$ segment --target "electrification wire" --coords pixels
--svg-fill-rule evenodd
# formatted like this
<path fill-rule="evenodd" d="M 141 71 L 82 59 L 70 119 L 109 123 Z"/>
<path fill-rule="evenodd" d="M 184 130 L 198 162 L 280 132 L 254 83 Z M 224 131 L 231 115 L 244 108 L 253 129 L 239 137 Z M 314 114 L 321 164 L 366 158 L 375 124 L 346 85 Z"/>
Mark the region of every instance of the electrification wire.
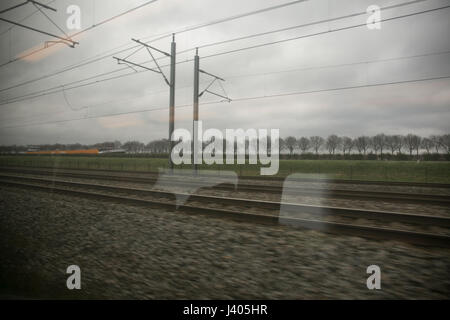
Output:
<path fill-rule="evenodd" d="M 145 3 L 112 17 L 106 19 L 96 24 L 91 25 L 91 26 L 79 31 L 75 33 L 70 36 L 72 38 L 77 36 L 83 33 L 91 30 L 95 28 L 111 21 L 122 16 L 139 9 L 150 4 L 155 2 L 159 0 L 152 0 Z M 0 68 L 9 64 L 30 56 L 40 52 L 56 44 L 57 43 L 51 43 L 39 49 L 34 50 L 26 54 L 17 57 L 9 61 L 2 64 L 0 64 Z"/>
<path fill-rule="evenodd" d="M 62 33 L 66 36 L 66 38 L 70 39 L 70 36 L 54 21 L 41 9 L 40 8 L 39 6 L 34 3 L 32 3 L 42 15 L 44 15 L 47 19 L 48 20 Z"/>
<path fill-rule="evenodd" d="M 26 20 L 32 16 L 39 12 L 39 10 L 36 10 L 31 13 L 18 21 L 21 22 L 22 22 Z M 15 25 L 8 27 L 7 29 L 2 32 L 0 32 L 0 36 L 1 36 L 16 27 L 17 26 L 13 26 Z M 45 5 L 48 5 L 56 1 L 57 0 L 53 0 L 46 2 Z"/>
<path fill-rule="evenodd" d="M 99 103 L 93 104 L 87 104 L 76 108 L 68 101 L 66 101 L 66 104 L 70 104 L 69 108 L 73 111 L 80 111 L 84 109 L 92 109 L 106 105 L 117 103 L 129 102 L 137 100 L 146 97 L 156 95 L 162 93 L 167 92 L 167 88 L 163 88 L 165 89 L 153 91 L 146 93 L 140 95 L 136 97 L 121 98 L 112 100 L 104 101 Z M 42 113 L 35 116 L 40 117 L 46 117 L 68 113 L 73 113 L 69 111 L 61 111 L 63 112 L 51 113 Z M 20 117 L 1 118 L 5 121 L 16 120 L 34 120 L 29 118 L 29 116 L 18 116 Z M 192 88 L 192 85 L 186 85 L 184 86 L 177 86 L 178 90 L 183 90 L 188 88 Z M 208 81 L 201 81 L 200 84 L 204 84 L 208 83 Z"/>
<path fill-rule="evenodd" d="M 266 32 L 254 34 L 218 42 L 216 42 L 200 46 L 199 48 L 204 48 L 227 43 L 260 36 L 299 28 L 339 20 L 366 14 L 368 13 L 366 11 L 347 15 L 346 15 L 335 18 L 317 21 L 311 23 L 298 25 Z M 6 88 L 0 89 L 1 92 L 15 88 L 54 76 L 74 69 L 80 67 L 108 58 L 115 54 L 119 54 L 127 51 L 131 48 L 121 50 L 121 51 L 97 58 L 93 60 L 67 67 L 66 69 L 61 70 L 11 86 Z M 381 8 L 381 10 L 386 10 L 423 2 L 428 0 L 415 0 Z M 195 48 L 190 48 L 176 53 L 179 54 L 186 53 L 197 49 Z M 217 23 L 219 22 L 209 22 L 202 25 L 202 27 Z M 229 21 L 235 17 L 230 17 L 219 20 L 222 21 Z M 112 72 L 118 72 L 128 69 L 126 68 L 120 68 Z M 143 47 L 138 45 L 131 47 L 139 50 Z M 242 14 L 239 16 L 248 16 L 250 13 Z M 153 61 L 151 60 L 144 62 L 144 64 Z M 194 30 L 194 27 L 190 27 L 189 30 Z M 106 74 L 100 74 L 99 77 L 100 77 Z M 253 14 L 256 14 L 254 10 Z M 169 36 L 166 33 L 165 36 Z M 146 43 L 151 43 L 152 41 Z"/>
<path fill-rule="evenodd" d="M 223 76 L 228 79 L 233 79 L 247 77 L 272 75 L 276 74 L 294 72 L 312 70 L 317 70 L 331 68 L 343 67 L 359 65 L 367 65 L 375 63 L 379 63 L 417 58 L 447 54 L 449 54 L 450 50 L 444 51 L 429 53 L 407 56 L 396 57 L 383 59 L 372 60 L 368 60 L 357 62 L 337 64 L 333 64 L 321 66 L 306 67 L 266 72 L 245 74 L 231 75 Z M 67 100 L 65 89 L 64 86 L 62 91 L 67 104 L 72 111 L 78 111 L 87 108 L 91 109 L 100 106 L 115 102 L 122 101 L 130 101 L 140 99 L 145 96 L 161 93 L 167 91 L 167 89 L 152 92 L 135 98 L 129 99 L 117 99 L 96 104 L 85 105 L 75 109 Z M 191 85 L 187 86 L 179 87 L 179 89 L 184 89 L 188 87 L 192 87 Z M 55 114 L 44 114 L 41 116 L 50 116 Z M 224 90 L 225 95 L 227 95 Z"/>
<path fill-rule="evenodd" d="M 281 32 L 286 31 L 292 30 L 319 24 L 332 22 L 344 19 L 351 18 L 367 14 L 367 10 L 343 16 L 321 20 L 303 24 L 282 28 L 254 34 L 249 35 L 235 38 L 198 46 L 198 49 L 205 48 L 218 45 L 225 44 L 232 42 L 268 35 Z M 379 9 L 383 11 L 397 8 L 404 6 L 419 3 L 427 0 L 415 0 L 411 1 L 394 5 L 383 7 Z"/>
<path fill-rule="evenodd" d="M 254 49 L 276 44 L 322 35 L 366 26 L 366 22 L 362 24 L 360 24 L 334 29 L 330 29 L 326 31 L 284 39 L 236 49 L 217 53 L 201 57 L 203 59 L 234 53 L 247 50 Z M 3 105 L 30 99 L 41 96 L 54 93 L 59 91 L 58 86 L 53 88 L 45 89 L 35 92 L 5 100 L 0 101 L 0 105 Z M 433 12 L 439 10 L 450 8 L 450 4 L 446 6 L 430 9 L 412 13 L 380 20 L 380 22 L 386 22 L 409 17 L 421 14 Z M 144 70 L 136 72 L 129 73 L 108 78 L 91 82 L 83 85 L 66 88 L 66 90 L 70 90 L 70 89 L 106 81 L 116 79 L 127 76 L 148 71 L 149 70 Z M 115 70 L 105 73 L 80 80 L 75 81 L 68 84 L 64 84 L 64 86 L 81 82 L 97 77 L 106 75 L 127 69 L 127 67 L 119 70 Z M 193 61 L 193 59 L 187 59 L 187 60 L 176 63 L 178 64 Z M 191 48 L 183 51 L 185 52 L 191 50 Z M 161 67 L 169 66 L 168 64 Z M 57 91 L 49 91 L 54 89 Z"/>
<path fill-rule="evenodd" d="M 312 70 L 358 65 L 384 62 L 400 60 L 446 54 L 450 53 L 450 49 L 449 51 L 444 51 L 406 56 L 374 60 L 369 60 L 357 62 L 320 66 L 300 68 L 279 71 L 269 72 L 258 74 L 230 75 L 224 77 L 229 79 L 243 77 L 262 75 L 266 75 L 289 72 Z M 129 73 L 126 74 L 86 83 L 78 85 L 70 86 L 71 84 L 78 83 L 78 81 L 74 81 L 74 82 L 56 86 L 51 89 L 54 91 L 48 91 L 45 89 L 33 96 L 24 96 L 20 99 L 10 102 L 0 102 L 0 106 L 3 105 L 32 99 L 61 92 L 101 83 L 107 81 L 133 75 L 137 73 L 142 73 L 148 71 L 144 69 L 143 70 Z M 176 64 L 181 64 L 188 61 L 180 61 Z M 160 67 L 166 67 L 170 65 L 164 65 Z"/>
<path fill-rule="evenodd" d="M 231 100 L 235 102 L 258 100 L 281 97 L 319 93 L 330 92 L 368 88 L 383 86 L 398 85 L 408 83 L 415 83 L 427 81 L 431 81 L 449 79 L 450 76 L 442 76 L 440 77 L 436 77 L 417 79 L 399 81 L 379 83 L 360 85 L 339 87 L 304 91 L 296 91 L 292 92 L 275 94 L 258 96 L 238 98 Z M 131 114 L 159 111 L 168 109 L 168 107 L 155 107 L 157 108 L 123 112 L 78 118 L 67 119 L 44 122 L 0 127 L 0 129 L 6 129 L 32 126 L 50 124 L 69 122 L 75 121 L 92 119 L 110 117 Z M 223 103 L 222 99 L 221 101 L 206 102 L 202 103 L 203 106 L 208 105 L 215 105 Z M 176 106 L 177 109 L 189 107 L 192 107 L 192 104 L 184 104 Z"/>
<path fill-rule="evenodd" d="M 320 66 L 293 68 L 282 70 L 265 72 L 245 74 L 229 75 L 222 76 L 227 79 L 231 79 L 248 77 L 259 76 L 264 76 L 285 73 L 296 72 L 301 71 L 316 70 L 343 67 L 359 65 L 365 65 L 375 63 L 379 63 L 393 61 L 403 60 L 417 58 L 432 56 L 442 55 L 446 54 L 450 54 L 450 50 L 445 50 L 447 51 L 442 51 L 422 54 L 418 54 L 409 56 L 405 56 L 373 60 L 367 60 L 363 61 L 346 63 L 338 64 L 332 64 Z"/>
<path fill-rule="evenodd" d="M 209 26 L 223 22 L 231 21 L 240 18 L 271 10 L 273 10 L 290 5 L 296 4 L 304 1 L 296 1 L 262 9 L 220 19 L 193 26 L 183 28 L 182 30 L 162 34 L 152 37 L 157 37 L 150 41 L 146 42 L 148 44 L 165 38 L 170 36 L 174 33 L 180 33 L 184 32 L 191 31 Z M 85 59 L 78 63 L 67 67 L 61 70 L 30 80 L 5 88 L 0 90 L 0 92 L 18 87 L 53 76 L 59 74 L 105 59 L 117 54 L 119 54 L 135 48 L 143 48 L 139 45 L 135 45 L 128 48 L 95 58 L 93 60 Z M 128 43 L 106 51 L 103 53 L 110 51 L 118 49 L 128 45 Z M 149 36 L 142 39 L 151 38 Z M 120 69 L 120 71 L 126 69 Z M 427 0 L 420 0 L 425 1 Z"/>
<path fill-rule="evenodd" d="M 367 26 L 366 22 L 361 24 L 355 25 L 334 29 L 324 31 L 306 35 L 298 36 L 294 37 L 265 43 L 246 47 L 231 50 L 209 55 L 205 56 L 202 56 L 202 59 L 214 57 L 229 54 L 263 47 L 286 42 L 307 38 L 315 36 L 327 34 Z M 397 19 L 411 17 L 420 14 L 433 12 L 444 9 L 450 8 L 450 4 L 446 6 L 440 7 L 412 13 L 394 17 L 390 18 L 382 19 L 379 21 L 380 23 L 385 22 L 392 21 Z"/>
<path fill-rule="evenodd" d="M 165 38 L 170 36 L 174 33 L 178 33 L 178 34 L 190 31 L 225 22 L 234 20 L 245 17 L 289 6 L 303 2 L 310 1 L 308 0 L 299 0 L 290 2 L 249 12 L 212 21 L 197 25 L 186 27 L 180 30 L 162 34 L 155 36 L 148 36 L 141 39 L 154 38 L 147 43 L 154 42 Z M 87 31 L 121 16 L 130 12 L 138 9 L 157 0 L 153 0 L 135 8 L 129 10 L 123 13 L 103 21 L 90 27 L 80 31 L 72 35 L 72 37 L 79 35 L 83 32 Z M 6 63 L 0 64 L 0 68 L 11 63 L 32 55 L 37 53 L 47 48 L 42 48 L 31 52 L 25 55 L 20 56 Z M 110 50 L 118 49 L 128 45 L 129 44 L 124 44 Z M 115 52 L 101 58 L 104 59 L 118 53 Z M 133 49 L 138 47 L 137 45 L 125 49 L 125 51 Z"/>

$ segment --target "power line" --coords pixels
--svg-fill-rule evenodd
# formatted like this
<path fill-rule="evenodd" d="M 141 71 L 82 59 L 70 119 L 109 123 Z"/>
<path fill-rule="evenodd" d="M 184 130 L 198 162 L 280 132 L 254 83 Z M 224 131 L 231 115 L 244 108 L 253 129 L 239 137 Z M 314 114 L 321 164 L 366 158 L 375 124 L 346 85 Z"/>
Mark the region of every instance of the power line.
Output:
<path fill-rule="evenodd" d="M 377 87 L 381 86 L 398 85 L 408 83 L 415 83 L 427 81 L 431 81 L 449 79 L 450 76 L 444 76 L 440 77 L 436 77 L 390 82 L 361 85 L 340 87 L 333 88 L 302 91 L 297 91 L 285 93 L 249 97 L 237 98 L 233 99 L 234 102 L 257 100 L 281 97 L 289 96 L 310 94 L 317 93 L 338 91 Z M 60 123 L 92 119 L 110 117 L 122 115 L 133 114 L 165 110 L 169 107 L 156 107 L 156 108 L 132 111 L 94 116 L 79 118 L 66 119 L 44 122 L 0 127 L 0 129 L 6 129 L 22 127 L 34 126 L 38 125 Z M 207 102 L 202 105 L 214 105 L 223 103 L 223 100 L 219 101 Z M 192 104 L 182 104 L 175 107 L 178 108 L 192 107 Z"/>
<path fill-rule="evenodd" d="M 39 97 L 56 93 L 62 91 L 63 86 L 66 91 L 96 84 L 133 75 L 140 73 L 147 72 L 148 70 L 144 69 L 139 71 L 133 71 L 133 72 L 115 76 L 104 79 L 94 81 L 82 84 L 69 87 L 69 85 L 78 83 L 93 79 L 98 77 L 98 75 L 93 76 L 83 79 L 60 85 L 47 89 L 45 89 L 31 93 L 14 98 L 13 97 L 14 101 L 6 100 L 0 101 L 0 106 L 3 105 L 23 101 Z M 117 69 L 109 72 L 102 74 L 102 76 L 110 74 L 117 72 Z M 189 60 L 176 62 L 176 64 L 180 64 L 185 63 L 191 61 Z M 166 64 L 161 66 L 161 68 L 165 67 L 170 66 L 170 64 Z M 119 71 L 125 70 L 128 68 L 124 68 Z"/>
<path fill-rule="evenodd" d="M 82 64 L 76 65 L 69 67 L 66 69 L 62 70 L 36 78 L 8 87 L 3 89 L 0 89 L 0 92 L 6 91 L 12 89 L 28 84 L 41 80 L 72 70 L 89 64 L 103 59 L 103 57 Z M 129 49 L 125 50 L 117 52 L 120 53 L 127 51 Z M 125 69 L 123 69 L 118 70 L 121 71 Z"/>
<path fill-rule="evenodd" d="M 293 1 L 286 3 L 265 8 L 236 15 L 225 18 L 223 18 L 209 22 L 205 23 L 184 28 L 178 31 L 172 32 L 173 33 L 179 34 L 195 30 L 201 28 L 234 20 L 246 17 L 257 14 L 263 13 L 274 10 L 301 3 L 309 1 L 310 0 L 296 0 L 298 1 Z M 165 35 L 172 34 L 170 33 Z"/>
<path fill-rule="evenodd" d="M 362 11 L 355 13 L 346 15 L 338 17 L 321 20 L 303 24 L 296 25 L 292 26 L 264 32 L 249 35 L 235 38 L 231 39 L 198 46 L 199 49 L 228 43 L 258 37 L 272 34 L 301 28 L 315 25 L 319 24 L 332 22 L 344 19 L 351 18 L 363 15 L 367 15 L 367 11 Z M 379 10 L 387 10 L 418 3 L 423 2 L 428 0 L 416 0 L 394 5 L 383 7 Z"/>
<path fill-rule="evenodd" d="M 366 22 L 362 24 L 359 24 L 335 29 L 331 29 L 326 31 L 279 40 L 247 47 L 230 50 L 201 57 L 204 59 L 238 52 L 253 49 L 286 42 L 332 33 L 366 26 Z M 17 97 L 1 101 L 0 100 L 0 105 L 12 103 L 26 100 L 58 92 L 62 90 L 57 87 L 52 87 L 54 88 L 45 89 Z M 445 9 L 450 7 L 450 5 L 441 7 L 417 12 L 380 20 L 382 22 L 392 21 L 398 19 L 405 18 L 421 14 L 433 12 L 439 10 Z M 69 90 L 85 86 L 119 78 L 147 71 L 148 70 L 141 70 L 143 71 L 134 72 L 95 81 L 77 86 L 66 88 L 66 90 Z M 64 84 L 64 86 L 81 82 L 94 78 L 118 72 L 128 68 L 123 68 L 80 80 L 75 81 L 68 84 Z M 193 58 L 176 63 L 178 64 L 193 61 Z M 191 49 L 186 49 L 179 53 L 183 53 L 193 50 Z M 161 67 L 168 66 L 165 65 Z M 48 91 L 53 90 L 55 91 Z"/>
<path fill-rule="evenodd" d="M 75 33 L 70 36 L 74 37 L 79 35 L 85 32 L 93 29 L 99 26 L 109 22 L 124 15 L 139 9 L 150 4 L 155 2 L 159 0 L 152 0 L 143 4 L 128 10 L 115 16 L 111 17 L 100 22 L 96 24 L 94 24 L 87 28 Z M 24 55 L 22 55 L 5 63 L 1 64 L 0 63 L 0 68 L 14 62 L 30 56 L 42 51 L 56 44 L 57 43 L 50 43 L 48 45 L 36 50 L 30 52 Z"/>
<path fill-rule="evenodd" d="M 249 74 L 245 74 L 231 75 L 225 76 L 225 78 L 232 79 L 245 77 L 258 76 L 263 76 L 284 73 L 295 72 L 300 71 L 315 70 L 331 68 L 344 67 L 349 66 L 362 65 L 392 61 L 404 60 L 409 59 L 439 55 L 450 54 L 450 50 L 445 51 L 435 52 L 431 53 L 419 54 L 408 56 L 396 57 L 383 59 L 371 60 L 338 64 L 333 64 L 321 66 L 294 68 L 283 70 L 265 72 Z"/>
<path fill-rule="evenodd" d="M 264 76 L 276 74 L 294 72 L 310 70 L 318 70 L 322 69 L 342 67 L 360 65 L 366 65 L 375 63 L 379 63 L 417 58 L 447 54 L 449 54 L 450 50 L 444 51 L 406 56 L 387 58 L 385 59 L 369 60 L 348 63 L 334 64 L 319 66 L 308 67 L 294 68 L 283 70 L 272 71 L 259 73 L 254 73 L 224 76 L 229 79 L 233 79 L 247 77 L 260 76 Z M 90 109 L 100 106 L 115 102 L 131 101 L 143 98 L 142 97 L 156 94 L 166 92 L 166 90 L 161 90 L 152 92 L 148 94 L 141 95 L 135 98 L 116 99 L 100 103 L 81 106 L 76 109 L 68 102 L 67 97 L 65 93 L 66 89 L 64 87 L 59 91 L 55 91 L 50 94 L 61 92 L 62 90 L 66 103 L 72 111 L 78 111 L 89 108 Z M 183 89 L 187 88 L 192 87 L 192 85 L 189 85 L 178 88 Z M 42 114 L 38 116 L 50 116 L 55 114 Z M 201 83 L 207 83 L 206 81 Z"/>
<path fill-rule="evenodd" d="M 4 102 L 0 101 L 0 105 L 9 104 L 32 99 L 61 92 L 101 83 L 103 82 L 121 78 L 139 73 L 148 72 L 144 68 L 144 70 L 133 72 L 104 79 L 90 82 L 78 85 L 71 86 L 69 85 L 78 83 L 80 81 L 74 81 L 74 82 L 56 86 L 51 89 L 52 91 L 48 91 L 49 89 L 45 89 L 38 92 L 34 92 L 32 97 L 30 94 L 22 96 L 18 99 L 11 102 Z M 335 64 L 323 66 L 308 67 L 295 69 L 263 73 L 259 75 L 266 75 L 286 72 L 295 71 L 311 70 L 329 68 L 348 66 L 371 63 L 383 62 L 423 57 L 446 54 L 450 53 L 450 51 L 441 51 L 439 52 L 427 53 L 418 55 L 406 56 L 383 59 L 362 61 L 362 62 L 345 63 L 341 64 Z M 226 78 L 233 78 L 251 76 L 258 75 L 260 74 L 246 74 L 248 75 L 226 76 Z M 188 63 L 190 60 L 180 61 L 176 64 Z M 170 65 L 167 64 L 160 67 L 166 67 Z"/>
<path fill-rule="evenodd" d="M 322 35 L 342 31 L 348 30 L 356 28 L 363 27 L 367 26 L 366 22 L 361 24 L 355 25 L 324 31 L 306 35 L 298 36 L 294 37 L 265 43 L 246 47 L 231 50 L 209 55 L 201 57 L 204 58 L 202 59 L 224 55 L 244 51 L 248 50 L 286 42 L 302 39 L 320 35 Z M 412 13 L 394 17 L 382 19 L 378 22 L 385 22 L 392 21 L 398 19 L 405 18 L 421 14 L 433 12 L 444 9 L 450 8 L 450 4 L 446 6 L 440 7 Z"/>
<path fill-rule="evenodd" d="M 28 1 L 28 0 L 23 2 L 8 8 L 4 9 L 0 11 L 0 14 L 13 10 L 17 8 L 28 4 L 28 3 L 33 2 L 32 1 Z M 53 7 L 52 10 L 54 10 Z"/>
<path fill-rule="evenodd" d="M 42 14 L 57 28 L 60 32 L 66 36 L 66 38 L 70 38 L 68 34 L 60 27 L 41 9 L 34 3 L 33 4 L 41 14 Z"/>
<path fill-rule="evenodd" d="M 158 94 L 167 92 L 167 88 L 163 90 L 158 90 L 145 93 L 140 95 L 136 97 L 132 97 L 122 98 L 100 102 L 101 103 L 81 105 L 76 108 L 69 102 L 67 97 L 68 96 L 64 95 L 65 104 L 66 103 L 72 111 L 81 111 L 85 109 L 93 109 L 102 106 L 114 103 L 125 102 L 129 102 L 141 99 L 144 97 L 153 96 Z M 40 118 L 45 117 L 64 114 L 67 113 L 73 113 L 69 111 L 61 111 L 63 112 L 51 113 L 43 113 L 35 115 Z M 7 121 L 21 119 L 30 120 L 34 120 L 26 116 L 21 116 L 17 117 L 7 118 L 3 118 L 1 119 Z M 192 88 L 192 85 L 186 85 L 184 86 L 179 86 L 178 89 L 181 90 L 185 89 Z M 202 81 L 201 84 L 206 84 L 208 81 Z"/>
<path fill-rule="evenodd" d="M 326 89 L 313 90 L 305 91 L 299 91 L 287 93 L 274 94 L 268 95 L 249 97 L 233 99 L 233 101 L 246 101 L 263 99 L 270 98 L 290 96 L 296 95 L 311 94 L 316 93 L 337 91 L 358 89 L 375 87 L 382 86 L 395 85 L 409 83 L 414 83 L 418 82 L 438 80 L 449 79 L 450 76 L 440 76 L 442 77 L 437 77 L 418 79 L 398 81 L 392 82 L 378 83 L 362 85 L 341 87 Z"/>
<path fill-rule="evenodd" d="M 0 18 L 0 20 L 29 30 L 50 36 L 54 38 L 60 39 L 62 43 L 66 44 L 73 48 L 78 42 L 71 40 L 70 37 L 63 38 L 63 37 L 32 27 L 4 18 Z M 40 9 L 43 8 L 48 10 L 57 11 L 56 9 L 45 4 L 32 0 L 28 0 L 24 2 L 11 7 L 0 11 L 0 15 L 1 14 L 25 5 L 29 3 L 33 4 L 47 19 L 61 31 L 61 28 L 46 14 Z"/>
<path fill-rule="evenodd" d="M 18 21 L 21 22 L 22 22 L 26 20 L 35 14 L 39 12 L 39 10 L 36 10 L 31 13 Z M 0 31 L 0 36 L 8 32 L 14 28 L 14 26 L 12 26 L 1 32 Z M 56 1 L 57 0 L 51 0 L 44 4 L 48 5 Z"/>
<path fill-rule="evenodd" d="M 62 41 L 67 44 L 66 42 L 70 42 L 72 44 L 68 45 L 73 48 L 74 48 L 76 44 L 80 44 L 78 43 L 79 42 L 73 41 L 69 38 L 64 38 L 54 34 L 36 28 L 21 24 L 22 23 L 15 22 L 11 20 L 3 18 L 0 17 L 0 20 L 11 24 L 15 25 L 43 34 L 53 37 Z M 49 45 L 53 45 L 51 44 L 50 44 L 46 46 L 48 47 Z"/>
<path fill-rule="evenodd" d="M 222 44 L 260 36 L 304 27 L 348 18 L 368 14 L 364 10 L 363 12 L 355 13 L 334 18 L 317 21 L 311 23 L 303 24 L 261 33 L 254 34 L 218 42 L 211 43 L 193 48 L 187 49 L 177 53 L 177 54 L 186 53 L 195 50 L 195 48 L 204 48 Z M 139 46 L 133 46 L 133 47 L 122 50 L 118 52 L 97 58 L 93 60 L 71 66 L 65 69 L 30 80 L 6 88 L 0 89 L 1 92 L 22 86 L 28 84 L 72 70 L 104 59 L 112 56 L 115 54 L 119 54 L 135 48 L 143 48 Z M 220 23 L 217 21 L 230 21 L 239 17 L 250 16 L 248 15 L 258 13 L 262 10 L 258 10 L 231 17 L 225 18 L 215 21 L 210 22 L 193 27 L 186 28 L 186 30 L 192 31 L 198 28 Z M 423 2 L 428 0 L 415 0 L 381 8 L 381 10 L 386 10 Z M 278 6 L 262 9 L 264 13 L 270 10 L 277 9 L 280 7 Z M 111 73 L 119 72 L 128 68 L 120 68 L 122 69 L 117 69 Z M 144 64 L 152 61 L 150 60 L 142 63 Z M 99 77 L 105 75 L 100 73 Z M 164 36 L 168 36 L 168 34 L 164 34 Z M 297 4 L 297 1 L 293 2 Z M 153 40 L 147 43 L 155 41 Z"/>
<path fill-rule="evenodd" d="M 192 26 L 186 27 L 180 30 L 162 34 L 155 36 L 147 36 L 142 39 L 147 39 L 153 37 L 155 38 L 147 42 L 148 43 L 154 42 L 165 38 L 170 36 L 174 33 L 178 34 L 190 31 L 225 22 L 230 21 L 249 16 L 289 6 L 303 2 L 310 1 L 308 0 L 299 0 L 293 1 L 287 3 L 248 12 L 241 14 L 219 19 L 201 24 Z M 83 32 L 87 31 L 121 16 L 125 14 L 138 9 L 157 0 L 153 0 L 135 8 L 129 10 L 123 13 L 103 21 L 79 32 L 72 35 L 72 37 L 78 35 Z M 0 68 L 11 63 L 32 55 L 38 53 L 46 48 L 42 48 L 16 58 L 6 63 L 0 64 Z M 114 52 L 103 57 L 99 60 L 105 59 L 117 53 L 118 52 Z M 128 45 L 124 44 L 107 51 L 118 49 Z M 137 46 L 133 46 L 121 51 L 121 52 L 129 50 L 139 47 Z"/>

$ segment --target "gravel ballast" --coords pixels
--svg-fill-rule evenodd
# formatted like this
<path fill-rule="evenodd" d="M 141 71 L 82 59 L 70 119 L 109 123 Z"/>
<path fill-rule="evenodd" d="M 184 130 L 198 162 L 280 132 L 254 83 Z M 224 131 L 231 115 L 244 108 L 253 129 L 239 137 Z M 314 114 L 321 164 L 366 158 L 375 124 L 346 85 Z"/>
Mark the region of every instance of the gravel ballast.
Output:
<path fill-rule="evenodd" d="M 393 299 L 429 298 L 448 299 L 450 291 L 450 249 L 422 247 L 394 241 L 377 241 L 355 237 L 333 235 L 281 226 L 271 226 L 234 221 L 201 215 L 190 215 L 158 209 L 127 205 L 1 186 L 0 199 L 0 251 L 1 255 L 0 294 L 7 297 L 48 298 L 219 299 L 235 298 L 244 299 Z M 73 264 L 81 266 L 82 290 L 71 290 L 66 289 L 66 268 Z M 366 267 L 374 264 L 381 267 L 381 290 L 368 290 L 366 286 Z"/>

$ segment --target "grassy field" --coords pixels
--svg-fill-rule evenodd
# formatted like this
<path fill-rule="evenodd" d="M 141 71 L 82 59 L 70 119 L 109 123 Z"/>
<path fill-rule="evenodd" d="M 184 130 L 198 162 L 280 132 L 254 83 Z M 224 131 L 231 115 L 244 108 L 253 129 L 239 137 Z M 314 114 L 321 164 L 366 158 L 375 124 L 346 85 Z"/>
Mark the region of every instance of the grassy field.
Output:
<path fill-rule="evenodd" d="M 280 160 L 280 168 L 277 176 L 284 177 L 294 173 L 319 174 L 335 179 L 345 179 L 379 181 L 396 181 L 442 183 L 450 183 L 450 162 L 443 162 L 385 161 L 378 161 L 326 160 Z M 157 158 L 142 158 L 91 156 L 27 156 L 0 156 L 0 166 L 16 166 L 85 169 L 100 169 L 126 171 L 137 171 L 156 172 L 161 168 L 168 168 L 168 160 Z M 260 175 L 259 165 L 250 165 L 202 165 L 200 169 L 225 171 L 232 170 L 242 176 Z M 183 165 L 176 168 L 188 169 L 190 165 Z"/>

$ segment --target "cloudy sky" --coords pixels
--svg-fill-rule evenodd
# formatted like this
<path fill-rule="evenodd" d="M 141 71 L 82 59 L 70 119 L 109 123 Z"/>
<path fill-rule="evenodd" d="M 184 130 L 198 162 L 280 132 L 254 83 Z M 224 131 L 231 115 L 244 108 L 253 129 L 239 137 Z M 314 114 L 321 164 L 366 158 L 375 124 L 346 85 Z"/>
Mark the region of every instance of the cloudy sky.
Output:
<path fill-rule="evenodd" d="M 6 63 L 39 48 L 53 38 L 0 21 L 0 144 L 91 143 L 109 140 L 139 140 L 143 142 L 168 137 L 168 107 L 169 89 L 159 74 L 137 68 L 138 72 L 117 63 L 110 54 L 122 58 L 132 53 L 133 38 L 149 41 L 176 31 L 177 54 L 176 127 L 190 129 L 192 125 L 193 73 L 193 48 L 200 47 L 201 68 L 224 78 L 223 89 L 233 101 L 229 103 L 206 93 L 200 100 L 200 116 L 205 128 L 279 128 L 281 136 L 343 135 L 404 134 L 412 132 L 420 135 L 441 134 L 450 132 L 450 78 L 377 86 L 372 85 L 450 76 L 450 8 L 383 22 L 380 30 L 369 30 L 366 26 L 333 32 L 335 29 L 366 23 L 367 14 L 203 48 L 207 44 L 254 34 L 362 12 L 372 3 L 382 7 L 407 2 L 411 0 L 311 0 L 274 10 L 183 32 L 190 27 L 284 3 L 291 0 L 160 0 L 73 37 L 80 44 L 74 48 L 59 44 L 13 62 Z M 77 31 L 67 29 L 67 7 L 75 3 L 81 10 L 81 28 L 85 29 L 148 1 L 90 0 L 41 0 L 55 8 L 58 12 L 44 11 L 68 35 Z M 0 16 L 56 34 L 61 34 L 57 27 L 32 6 L 28 4 Z M 392 9 L 381 10 L 381 18 L 385 19 L 449 5 L 449 0 L 428 0 Z M 331 32 L 238 52 L 207 57 L 236 49 L 291 38 L 320 33 L 326 31 Z M 153 68 L 150 56 L 144 49 L 127 58 L 131 61 Z M 165 51 L 170 51 L 170 36 L 150 44 Z M 106 58 L 61 73 L 65 68 L 102 57 Z M 21 0 L 1 1 L 0 10 L 19 4 Z M 201 90 L 212 80 L 201 74 Z M 155 52 L 162 67 L 170 60 Z M 210 89 L 222 94 L 222 88 L 216 82 Z M 58 74 L 23 85 L 19 85 L 53 73 Z M 169 67 L 163 67 L 165 74 L 169 74 Z"/>

